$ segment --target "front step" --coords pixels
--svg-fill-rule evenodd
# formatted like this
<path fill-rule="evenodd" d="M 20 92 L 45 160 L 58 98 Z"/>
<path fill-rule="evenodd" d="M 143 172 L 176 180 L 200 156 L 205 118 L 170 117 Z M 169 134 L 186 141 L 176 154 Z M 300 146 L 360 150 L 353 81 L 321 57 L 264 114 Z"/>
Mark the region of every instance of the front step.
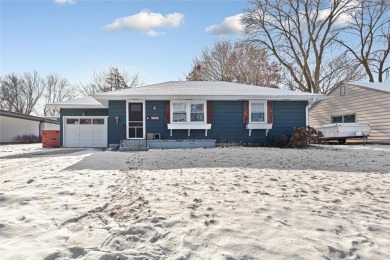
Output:
<path fill-rule="evenodd" d="M 148 151 L 149 149 L 147 146 L 147 140 L 141 139 L 140 140 L 126 139 L 127 140 L 122 140 L 119 149 L 119 151 Z"/>

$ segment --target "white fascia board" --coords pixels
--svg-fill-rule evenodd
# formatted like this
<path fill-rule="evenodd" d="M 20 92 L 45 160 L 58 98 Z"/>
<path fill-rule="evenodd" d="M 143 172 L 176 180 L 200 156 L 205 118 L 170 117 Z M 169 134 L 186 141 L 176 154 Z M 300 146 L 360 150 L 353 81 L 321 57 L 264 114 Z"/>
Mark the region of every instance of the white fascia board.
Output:
<path fill-rule="evenodd" d="M 125 100 L 129 99 L 136 100 L 214 100 L 218 101 L 249 100 L 275 100 L 275 101 L 279 100 L 284 101 L 282 100 L 291 101 L 309 101 L 313 99 L 318 100 L 322 100 L 327 99 L 327 96 L 319 95 L 298 96 L 280 95 L 256 96 L 255 95 L 251 96 L 208 96 L 194 95 L 190 96 L 176 95 L 169 96 L 161 95 L 126 95 L 107 95 L 105 96 L 94 96 L 94 98 L 100 102 L 104 102 L 104 100 Z"/>
<path fill-rule="evenodd" d="M 79 109 L 77 108 L 84 109 L 88 108 L 99 109 L 107 109 L 107 107 L 103 105 L 98 104 L 94 105 L 88 104 L 48 104 L 44 106 L 48 108 L 59 109 Z"/>

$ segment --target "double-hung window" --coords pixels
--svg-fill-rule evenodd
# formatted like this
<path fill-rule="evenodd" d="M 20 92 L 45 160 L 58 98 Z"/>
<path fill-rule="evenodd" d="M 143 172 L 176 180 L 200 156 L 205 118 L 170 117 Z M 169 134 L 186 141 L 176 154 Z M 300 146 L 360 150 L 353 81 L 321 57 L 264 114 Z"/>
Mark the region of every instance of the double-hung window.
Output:
<path fill-rule="evenodd" d="M 190 113 L 191 113 L 190 117 L 190 121 L 193 122 L 204 122 L 205 115 L 204 114 L 204 103 L 191 103 L 191 109 Z"/>
<path fill-rule="evenodd" d="M 172 107 L 173 122 L 187 122 L 187 108 L 186 110 L 187 104 L 185 103 L 174 103 L 173 102 Z"/>
<path fill-rule="evenodd" d="M 258 102 L 254 101 L 250 103 L 250 122 L 253 123 L 264 123 L 265 121 L 265 103 L 263 102 Z"/>
<path fill-rule="evenodd" d="M 171 101 L 172 117 L 172 123 L 204 123 L 205 121 L 206 105 L 206 101 Z"/>

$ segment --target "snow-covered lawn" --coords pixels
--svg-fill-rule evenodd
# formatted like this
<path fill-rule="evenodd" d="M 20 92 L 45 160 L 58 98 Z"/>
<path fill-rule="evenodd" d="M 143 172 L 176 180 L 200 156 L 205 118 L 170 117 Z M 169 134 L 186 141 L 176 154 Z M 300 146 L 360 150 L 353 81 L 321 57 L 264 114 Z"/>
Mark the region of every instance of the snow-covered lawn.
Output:
<path fill-rule="evenodd" d="M 390 259 L 390 146 L 326 146 L 303 150 L 260 148 L 225 148 L 182 150 L 155 150 L 127 153 L 100 151 L 90 149 L 51 155 L 46 153 L 35 156 L 20 154 L 19 158 L 0 158 L 0 259 L 117 259 L 191 259 Z M 26 152 L 36 151 L 35 145 L 27 145 L 19 150 Z"/>
<path fill-rule="evenodd" d="M 12 155 L 22 154 L 25 153 L 36 152 L 46 150 L 43 148 L 41 143 L 36 143 L 34 144 L 12 144 L 0 145 L 0 158 Z"/>

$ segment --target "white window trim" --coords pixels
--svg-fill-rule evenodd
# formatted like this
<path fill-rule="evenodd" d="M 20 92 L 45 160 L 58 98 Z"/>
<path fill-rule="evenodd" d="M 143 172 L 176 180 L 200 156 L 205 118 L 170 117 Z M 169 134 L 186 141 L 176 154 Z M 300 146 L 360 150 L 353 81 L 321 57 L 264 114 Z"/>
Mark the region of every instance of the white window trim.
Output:
<path fill-rule="evenodd" d="M 268 134 L 268 132 L 271 128 L 272 129 L 273 124 L 268 124 L 268 112 L 267 101 L 265 100 L 249 100 L 249 122 L 246 126 L 246 130 L 247 128 L 249 131 L 249 136 L 251 136 L 252 130 L 257 129 L 265 129 L 265 133 L 267 137 Z M 251 106 L 253 103 L 258 104 L 262 103 L 263 105 L 264 103 L 264 121 L 262 122 L 254 121 L 254 123 L 251 119 L 251 115 L 252 111 Z"/>
<path fill-rule="evenodd" d="M 146 139 L 146 121 L 145 100 L 126 100 L 126 121 L 125 119 L 126 125 L 126 139 L 137 140 L 142 140 Z M 142 103 L 143 105 L 143 138 L 129 138 L 129 120 L 128 122 L 129 117 L 128 112 L 129 114 L 129 104 L 131 104 L 132 103 Z"/>
<path fill-rule="evenodd" d="M 170 103 L 170 124 L 203 124 L 207 123 L 207 101 L 205 100 L 171 100 Z M 185 122 L 174 122 L 173 119 L 173 103 L 185 103 L 186 105 L 186 117 L 187 121 Z M 201 102 L 204 106 L 204 119 L 203 121 L 191 122 L 191 104 L 201 104 Z"/>
<path fill-rule="evenodd" d="M 340 123 L 345 123 L 344 121 L 344 117 L 346 116 L 350 116 L 354 115 L 355 117 L 355 122 L 352 123 L 356 123 L 358 122 L 357 117 L 357 113 L 352 113 L 352 112 L 350 113 L 345 113 L 341 114 L 331 115 L 331 124 L 335 124 L 333 123 L 332 122 L 334 117 L 340 117 L 342 118 L 342 122 Z M 339 124 L 338 122 L 337 124 Z"/>
<path fill-rule="evenodd" d="M 187 130 L 188 130 L 188 136 L 190 136 L 190 134 L 191 130 L 195 130 L 196 129 L 201 130 L 205 130 L 205 136 L 207 136 L 207 131 L 211 128 L 211 124 L 207 124 L 207 100 L 171 100 L 170 103 L 170 122 L 167 126 L 168 130 L 170 130 L 170 136 L 172 136 L 172 130 L 176 129 Z M 187 121 L 185 122 L 174 122 L 173 119 L 173 103 L 185 103 L 186 105 L 186 117 Z M 199 121 L 195 122 L 191 122 L 191 104 L 201 104 L 199 103 L 203 103 L 204 107 L 204 121 L 202 122 Z"/>
<path fill-rule="evenodd" d="M 259 123 L 260 124 L 267 123 L 268 118 L 267 117 L 267 113 L 268 115 L 267 110 L 268 112 L 267 107 L 267 101 L 260 101 L 250 100 L 249 103 L 249 123 L 253 123 L 255 124 Z M 263 104 L 264 106 L 264 120 L 265 121 L 261 122 L 256 121 L 252 122 L 251 117 L 252 110 L 251 107 L 252 104 Z"/>

